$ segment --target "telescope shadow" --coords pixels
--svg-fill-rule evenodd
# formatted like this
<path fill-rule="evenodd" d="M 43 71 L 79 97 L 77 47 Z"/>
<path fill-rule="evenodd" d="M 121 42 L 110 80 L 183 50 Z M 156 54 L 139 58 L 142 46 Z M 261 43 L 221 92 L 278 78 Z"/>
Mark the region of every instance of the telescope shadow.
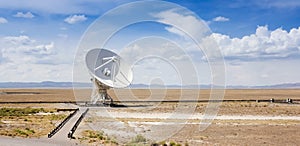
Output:
<path fill-rule="evenodd" d="M 103 107 L 118 108 L 128 108 L 143 107 L 149 107 L 153 105 L 147 105 L 143 104 L 145 105 L 141 104 L 135 105 L 136 104 L 132 105 L 128 104 L 129 105 L 121 104 L 111 103 L 113 104 L 85 104 L 80 106 L 85 107 Z"/>
<path fill-rule="evenodd" d="M 113 103 L 115 104 L 110 104 L 110 107 L 115 108 L 124 108 L 137 107 L 148 107 L 153 105 L 127 105 L 121 104 L 117 104 Z"/>

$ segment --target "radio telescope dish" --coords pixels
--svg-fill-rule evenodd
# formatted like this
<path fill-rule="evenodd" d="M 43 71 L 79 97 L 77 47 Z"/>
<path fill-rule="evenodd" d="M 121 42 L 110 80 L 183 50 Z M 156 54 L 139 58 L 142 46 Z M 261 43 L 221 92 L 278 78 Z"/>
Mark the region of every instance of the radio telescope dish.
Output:
<path fill-rule="evenodd" d="M 100 99 L 105 105 L 107 102 L 108 99 L 111 105 L 112 101 L 113 102 L 111 97 L 107 94 L 107 89 L 112 88 L 123 88 L 129 86 L 132 81 L 133 77 L 133 74 L 131 68 L 120 56 L 113 52 L 105 49 L 100 49 L 96 48 L 98 49 L 93 49 L 89 51 L 88 52 L 85 59 L 87 68 L 88 68 L 90 75 L 91 73 L 93 84 L 93 90 L 92 94 L 91 99 L 92 104 L 96 104 Z"/>

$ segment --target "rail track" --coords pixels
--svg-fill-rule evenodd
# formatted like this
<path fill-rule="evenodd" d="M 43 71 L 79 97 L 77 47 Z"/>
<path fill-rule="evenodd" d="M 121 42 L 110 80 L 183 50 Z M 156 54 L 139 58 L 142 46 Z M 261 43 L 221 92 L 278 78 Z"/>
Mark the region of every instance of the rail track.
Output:
<path fill-rule="evenodd" d="M 71 118 L 78 112 L 79 108 L 78 108 L 74 110 L 75 111 L 70 114 L 69 115 L 69 116 L 64 119 L 59 125 L 48 134 L 48 138 L 50 138 L 58 132 L 70 119 Z"/>

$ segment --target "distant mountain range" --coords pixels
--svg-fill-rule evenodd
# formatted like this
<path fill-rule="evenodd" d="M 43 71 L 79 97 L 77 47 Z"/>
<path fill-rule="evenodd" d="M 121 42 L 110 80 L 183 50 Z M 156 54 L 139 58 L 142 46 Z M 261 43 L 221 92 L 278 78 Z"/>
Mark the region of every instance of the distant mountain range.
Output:
<path fill-rule="evenodd" d="M 76 83 L 70 82 L 56 82 L 48 81 L 45 81 L 41 82 L 0 82 L 0 88 L 72 88 L 73 86 L 73 85 L 77 87 L 90 87 L 92 86 L 91 83 L 80 83 L 74 82 Z"/>
<path fill-rule="evenodd" d="M 73 86 L 81 88 L 87 88 L 92 86 L 92 83 L 70 82 L 60 82 L 44 81 L 42 82 L 0 82 L 0 88 L 72 88 Z M 261 86 L 243 86 L 229 85 L 225 88 L 230 89 L 288 89 L 299 88 L 300 90 L 300 83 L 284 83 L 282 84 L 269 85 Z M 197 88 L 204 89 L 210 89 L 212 85 L 187 85 L 183 86 L 177 85 L 169 85 L 165 86 L 159 85 L 153 85 L 137 84 L 133 84 L 128 87 L 130 88 L 140 88 L 138 89 L 147 88 L 165 88 L 174 89 L 178 88 L 191 89 L 199 89 Z"/>

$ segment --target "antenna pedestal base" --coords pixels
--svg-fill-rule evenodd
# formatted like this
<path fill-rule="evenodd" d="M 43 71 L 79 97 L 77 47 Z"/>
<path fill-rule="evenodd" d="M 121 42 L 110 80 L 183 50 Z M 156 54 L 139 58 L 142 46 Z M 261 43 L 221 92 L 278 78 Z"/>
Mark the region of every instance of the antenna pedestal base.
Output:
<path fill-rule="evenodd" d="M 95 105 L 101 104 L 100 103 L 105 105 L 109 105 L 113 104 L 113 100 L 107 93 L 107 91 L 110 87 L 107 86 L 98 81 L 94 78 L 92 78 L 93 84 L 94 82 L 93 86 L 93 90 L 92 92 L 90 104 Z"/>

